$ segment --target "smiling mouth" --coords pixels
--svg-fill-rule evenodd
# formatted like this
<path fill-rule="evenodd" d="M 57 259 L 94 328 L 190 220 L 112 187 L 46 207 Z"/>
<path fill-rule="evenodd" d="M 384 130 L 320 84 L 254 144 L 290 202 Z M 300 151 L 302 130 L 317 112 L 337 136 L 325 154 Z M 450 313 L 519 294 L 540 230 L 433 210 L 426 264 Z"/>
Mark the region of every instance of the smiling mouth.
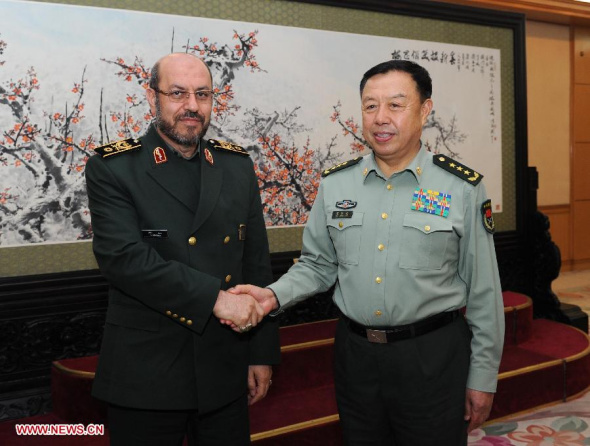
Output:
<path fill-rule="evenodd" d="M 395 136 L 395 133 L 385 132 L 380 132 L 378 133 L 373 133 L 374 137 L 377 142 L 384 142 L 388 141 Z"/>

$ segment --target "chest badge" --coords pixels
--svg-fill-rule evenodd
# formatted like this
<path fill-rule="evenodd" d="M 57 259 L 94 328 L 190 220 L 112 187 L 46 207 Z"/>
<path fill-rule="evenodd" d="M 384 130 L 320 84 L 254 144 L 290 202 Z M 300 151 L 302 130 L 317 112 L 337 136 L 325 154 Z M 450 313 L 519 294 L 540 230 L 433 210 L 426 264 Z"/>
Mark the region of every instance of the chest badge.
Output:
<path fill-rule="evenodd" d="M 440 216 L 447 218 L 449 213 L 451 202 L 451 194 L 443 193 L 437 191 L 427 190 L 421 188 L 417 188 L 414 193 L 411 209 L 417 211 Z"/>
<path fill-rule="evenodd" d="M 205 158 L 212 166 L 214 165 L 214 161 L 211 152 L 208 150 L 210 149 L 205 149 L 204 152 Z"/>
<path fill-rule="evenodd" d="M 167 160 L 166 153 L 164 149 L 160 147 L 157 147 L 153 152 L 154 159 L 156 164 L 162 164 L 167 162 Z"/>
<path fill-rule="evenodd" d="M 350 200 L 341 200 L 343 201 L 339 201 L 336 203 L 336 207 L 340 209 L 351 209 L 356 207 L 357 206 L 357 202 Z"/>

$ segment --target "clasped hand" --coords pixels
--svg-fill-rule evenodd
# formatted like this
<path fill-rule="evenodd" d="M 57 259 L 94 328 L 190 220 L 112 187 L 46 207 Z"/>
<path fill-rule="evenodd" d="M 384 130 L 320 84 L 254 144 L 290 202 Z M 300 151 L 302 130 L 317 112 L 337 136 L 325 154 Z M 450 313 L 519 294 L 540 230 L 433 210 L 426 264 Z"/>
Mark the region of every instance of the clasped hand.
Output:
<path fill-rule="evenodd" d="M 239 285 L 227 291 L 220 291 L 219 295 L 213 310 L 213 314 L 219 319 L 221 323 L 230 326 L 234 331 L 242 333 L 257 325 L 269 312 L 276 308 L 277 304 L 276 298 L 272 290 L 251 285 Z"/>

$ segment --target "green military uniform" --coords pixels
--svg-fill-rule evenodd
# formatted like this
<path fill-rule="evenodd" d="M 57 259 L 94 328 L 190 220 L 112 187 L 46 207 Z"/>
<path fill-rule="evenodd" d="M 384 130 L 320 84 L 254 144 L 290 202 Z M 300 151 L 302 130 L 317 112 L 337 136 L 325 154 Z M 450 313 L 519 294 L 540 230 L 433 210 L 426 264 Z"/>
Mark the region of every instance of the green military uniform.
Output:
<path fill-rule="evenodd" d="M 246 393 L 248 366 L 278 363 L 279 358 L 278 328 L 275 323 L 264 322 L 247 334 L 238 334 L 220 323 L 211 313 L 219 292 L 241 283 L 254 283 L 264 286 L 272 280 L 268 245 L 257 182 L 252 163 L 245 150 L 230 144 L 201 140 L 199 154 L 188 161 L 167 147 L 153 126 L 140 140 L 127 140 L 96 149 L 100 156 L 90 157 L 86 170 L 87 186 L 94 234 L 93 248 L 100 269 L 110 285 L 106 323 L 93 395 L 112 404 L 134 408 L 160 410 L 195 410 L 205 413 L 225 405 Z"/>
<path fill-rule="evenodd" d="M 373 154 L 350 161 L 326 171 L 304 231 L 302 253 L 299 261 L 277 282 L 271 286 L 283 310 L 309 296 L 325 291 L 335 284 L 334 302 L 345 316 L 366 327 L 396 327 L 406 325 L 442 313 L 466 307 L 466 318 L 473 334 L 467 388 L 494 393 L 503 343 L 504 325 L 502 297 L 493 239 L 493 219 L 480 174 L 441 155 L 434 155 L 421 148 L 414 160 L 402 171 L 386 179 L 377 166 Z"/>

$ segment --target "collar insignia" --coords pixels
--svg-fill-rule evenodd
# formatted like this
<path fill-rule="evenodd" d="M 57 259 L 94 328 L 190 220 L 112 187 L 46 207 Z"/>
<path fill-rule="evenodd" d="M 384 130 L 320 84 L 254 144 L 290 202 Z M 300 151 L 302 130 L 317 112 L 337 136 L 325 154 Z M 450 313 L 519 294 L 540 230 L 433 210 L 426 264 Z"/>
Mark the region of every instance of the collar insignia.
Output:
<path fill-rule="evenodd" d="M 154 149 L 153 153 L 154 159 L 156 164 L 162 164 L 167 162 L 167 160 L 166 153 L 164 149 L 160 147 L 158 147 Z"/>
<path fill-rule="evenodd" d="M 211 153 L 207 147 L 204 151 L 205 158 L 212 166 L 214 165 L 214 161 Z"/>

